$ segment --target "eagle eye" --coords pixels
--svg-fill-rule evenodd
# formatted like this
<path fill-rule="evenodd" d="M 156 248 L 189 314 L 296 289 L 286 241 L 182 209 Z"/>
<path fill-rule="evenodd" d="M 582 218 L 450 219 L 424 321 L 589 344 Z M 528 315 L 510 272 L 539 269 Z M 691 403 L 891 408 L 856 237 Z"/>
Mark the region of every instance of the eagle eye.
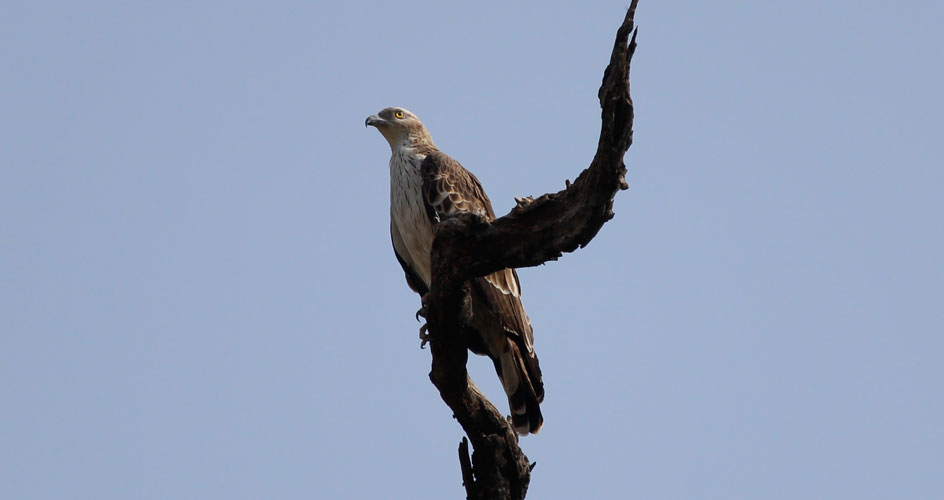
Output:
<path fill-rule="evenodd" d="M 400 119 L 404 118 L 404 113 L 401 111 L 396 111 L 395 113 L 395 117 Z"/>

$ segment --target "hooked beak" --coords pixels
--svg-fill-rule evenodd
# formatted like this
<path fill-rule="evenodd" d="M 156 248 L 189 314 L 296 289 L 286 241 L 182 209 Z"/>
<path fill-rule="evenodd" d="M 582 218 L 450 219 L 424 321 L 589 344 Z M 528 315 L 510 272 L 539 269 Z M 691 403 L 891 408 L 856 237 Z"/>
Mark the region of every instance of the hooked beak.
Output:
<path fill-rule="evenodd" d="M 365 122 L 365 126 L 376 126 L 387 123 L 383 119 L 378 116 L 379 115 L 374 114 L 367 117 Z"/>

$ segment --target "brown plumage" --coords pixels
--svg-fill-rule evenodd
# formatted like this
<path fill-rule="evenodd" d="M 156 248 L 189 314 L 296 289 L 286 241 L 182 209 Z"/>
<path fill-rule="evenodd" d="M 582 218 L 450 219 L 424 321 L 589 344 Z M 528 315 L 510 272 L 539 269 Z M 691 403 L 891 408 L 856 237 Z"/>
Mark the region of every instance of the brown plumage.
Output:
<path fill-rule="evenodd" d="M 477 178 L 449 156 L 437 149 L 423 123 L 406 109 L 393 107 L 367 118 L 366 124 L 377 127 L 390 144 L 392 153 L 390 161 L 391 183 L 391 236 L 396 256 L 404 270 L 409 286 L 422 296 L 428 292 L 430 284 L 430 254 L 435 224 L 446 215 L 462 212 L 479 212 L 491 220 L 496 218 L 490 202 Z M 521 434 L 536 433 L 543 423 L 539 403 L 543 400 L 544 392 L 538 359 L 534 351 L 531 324 L 522 304 L 519 279 L 514 269 L 506 269 L 471 281 L 472 327 L 479 333 L 478 338 L 471 339 L 468 347 L 473 353 L 490 356 L 508 397 L 513 427 Z"/>

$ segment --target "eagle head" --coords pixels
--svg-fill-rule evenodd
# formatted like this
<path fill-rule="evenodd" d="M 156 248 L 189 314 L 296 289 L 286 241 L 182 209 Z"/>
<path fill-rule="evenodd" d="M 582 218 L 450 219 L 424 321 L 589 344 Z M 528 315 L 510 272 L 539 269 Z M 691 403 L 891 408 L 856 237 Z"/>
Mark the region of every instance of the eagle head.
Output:
<path fill-rule="evenodd" d="M 401 107 L 388 107 L 373 115 L 368 116 L 365 122 L 365 126 L 375 126 L 388 142 L 392 150 L 404 147 L 409 148 L 417 148 L 421 146 L 434 146 L 430 136 L 422 122 L 410 111 Z"/>

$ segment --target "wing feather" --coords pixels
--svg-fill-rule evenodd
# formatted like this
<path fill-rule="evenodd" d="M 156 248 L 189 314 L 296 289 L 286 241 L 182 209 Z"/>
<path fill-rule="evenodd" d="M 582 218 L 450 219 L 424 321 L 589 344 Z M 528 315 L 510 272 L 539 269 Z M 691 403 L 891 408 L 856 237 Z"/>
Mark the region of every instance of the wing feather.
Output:
<path fill-rule="evenodd" d="M 533 344 L 533 332 L 530 321 L 521 301 L 520 283 L 515 269 L 504 269 L 483 277 L 472 280 L 473 290 L 473 312 L 479 330 L 504 331 L 508 340 L 513 341 L 524 355 L 524 363 L 538 401 L 543 400 L 543 386 L 539 367 Z M 489 221 L 495 219 L 494 210 L 478 179 L 458 162 L 439 150 L 428 153 L 421 166 L 423 181 L 422 191 L 427 213 L 434 224 L 438 223 L 444 216 L 462 212 L 478 212 L 484 214 Z M 492 338 L 497 344 L 487 347 L 494 354 L 504 348 L 498 339 Z M 486 338 L 485 343 L 491 344 Z"/>
<path fill-rule="evenodd" d="M 434 151 L 427 155 L 421 166 L 421 172 L 423 179 L 422 191 L 428 214 L 433 223 L 438 223 L 442 216 L 463 212 L 477 212 L 485 214 L 489 220 L 495 219 L 495 215 L 490 202 L 477 178 L 456 161 L 441 151 Z"/>

